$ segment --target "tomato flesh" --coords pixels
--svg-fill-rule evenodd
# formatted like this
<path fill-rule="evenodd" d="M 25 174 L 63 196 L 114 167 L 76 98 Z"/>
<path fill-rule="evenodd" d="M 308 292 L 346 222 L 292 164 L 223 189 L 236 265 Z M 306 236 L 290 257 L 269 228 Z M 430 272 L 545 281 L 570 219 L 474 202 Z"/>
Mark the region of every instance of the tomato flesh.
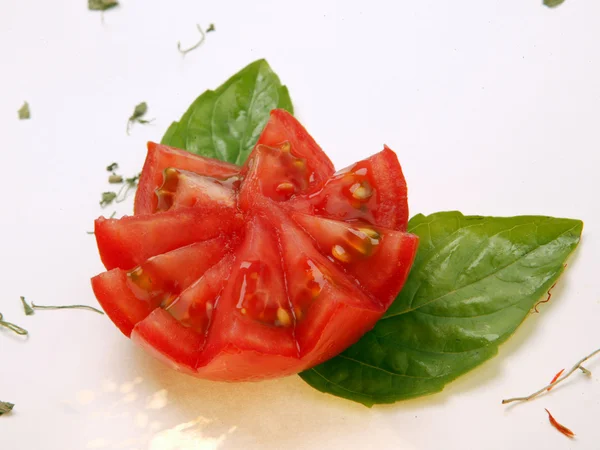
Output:
<path fill-rule="evenodd" d="M 155 194 L 155 190 L 163 184 L 163 171 L 168 168 L 175 168 L 219 179 L 227 179 L 233 176 L 238 175 L 240 168 L 235 165 L 209 158 L 205 158 L 179 149 L 160 144 L 149 142 L 147 157 L 139 181 L 134 204 L 134 211 L 136 215 L 153 213 L 157 210 L 158 198 Z"/>
<path fill-rule="evenodd" d="M 257 144 L 243 168 L 150 143 L 135 203 L 135 215 L 117 220 L 98 218 L 95 231 L 101 258 L 108 271 L 93 278 L 92 285 L 100 304 L 123 333 L 173 368 L 201 378 L 229 381 L 258 380 L 288 375 L 302 371 L 338 354 L 367 332 L 385 312 L 405 282 L 417 248 L 417 237 L 405 232 L 407 219 L 406 186 L 397 157 L 386 147 L 382 152 L 334 174 L 333 165 L 305 129 L 287 112 L 275 109 Z"/>
<path fill-rule="evenodd" d="M 223 237 L 213 239 L 194 243 L 150 258 L 131 270 L 116 268 L 92 278 L 92 285 L 96 296 L 102 307 L 123 333 L 129 336 L 133 327 L 158 307 L 171 308 L 180 295 L 212 266 L 218 263 L 230 250 L 230 246 L 235 240 L 229 242 Z M 179 270 L 184 266 L 186 270 Z"/>
<path fill-rule="evenodd" d="M 214 238 L 222 234 L 231 234 L 243 225 L 243 216 L 234 208 L 224 207 L 219 204 L 204 208 L 187 208 L 150 215 L 143 215 L 127 216 L 120 219 L 106 219 L 101 217 L 95 221 L 95 234 L 102 261 L 107 269 L 118 268 L 127 269 L 135 267 L 151 257 L 189 244 Z"/>
<path fill-rule="evenodd" d="M 372 224 L 395 230 L 405 231 L 408 218 L 407 193 L 406 183 L 396 155 L 386 146 L 382 151 L 369 158 L 337 172 L 329 179 L 319 191 L 309 196 L 299 196 L 293 199 L 294 209 L 309 212 L 316 215 L 343 221 L 356 220 L 364 220 Z"/>
<path fill-rule="evenodd" d="M 284 110 L 276 109 L 271 112 L 270 119 L 258 140 L 257 145 L 264 145 L 268 147 L 281 148 L 282 145 L 297 158 L 305 161 L 307 170 L 311 173 L 307 190 L 311 192 L 320 188 L 323 184 L 334 172 L 334 165 L 304 128 L 291 114 Z"/>

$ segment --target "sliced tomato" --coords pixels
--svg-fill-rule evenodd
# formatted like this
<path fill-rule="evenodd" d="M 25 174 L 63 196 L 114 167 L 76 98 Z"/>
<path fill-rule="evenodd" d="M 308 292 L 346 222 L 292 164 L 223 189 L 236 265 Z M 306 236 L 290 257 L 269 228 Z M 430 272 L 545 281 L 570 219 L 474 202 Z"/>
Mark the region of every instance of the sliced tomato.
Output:
<path fill-rule="evenodd" d="M 281 202 L 289 200 L 292 196 L 308 192 L 313 187 L 310 180 L 315 174 L 308 169 L 305 159 L 294 156 L 291 152 L 288 145 L 283 144 L 276 148 L 258 145 L 249 158 L 247 163 L 244 167 L 244 182 L 239 193 L 239 204 L 242 209 L 252 208 L 252 204 L 257 201 L 257 197 L 264 197 Z"/>
<path fill-rule="evenodd" d="M 228 280 L 233 262 L 233 255 L 228 255 L 212 267 L 200 278 L 181 293 L 166 309 L 171 315 L 183 325 L 191 328 L 202 334 L 206 334 L 212 319 L 212 314 L 220 297 L 226 282 Z"/>
<path fill-rule="evenodd" d="M 305 163 L 304 169 L 308 175 L 309 180 L 309 184 L 305 189 L 306 192 L 311 192 L 319 189 L 322 185 L 334 172 L 334 168 L 333 164 L 323 151 L 300 123 L 291 114 L 284 110 L 280 109 L 276 109 L 271 112 L 270 119 L 258 140 L 257 145 L 264 145 L 268 147 L 279 148 L 290 153 L 294 157 L 296 161 L 301 161 Z"/>
<path fill-rule="evenodd" d="M 101 257 L 109 271 L 92 279 L 94 292 L 109 316 L 123 332 L 169 366 L 198 377 L 222 381 L 257 380 L 292 374 L 313 366 L 341 352 L 373 326 L 389 306 L 404 283 L 417 248 L 417 237 L 404 232 L 407 217 L 406 186 L 396 156 L 389 148 L 334 175 L 332 163 L 292 115 L 276 109 L 243 169 L 204 159 L 174 149 L 151 145 L 142 177 L 143 191 L 136 200 L 136 215 L 118 220 L 97 219 L 96 236 Z"/>
<path fill-rule="evenodd" d="M 205 207 L 217 204 L 232 208 L 236 205 L 234 188 L 239 181 L 239 177 L 235 176 L 225 179 L 220 179 L 212 177 L 200 175 L 196 173 L 173 168 L 166 168 L 163 174 L 164 181 L 160 187 L 155 190 L 155 195 L 157 199 L 156 211 L 165 211 L 188 207 Z"/>
<path fill-rule="evenodd" d="M 418 244 L 418 239 L 415 235 L 403 232 L 376 227 L 361 221 L 354 221 L 349 223 L 331 220 L 305 214 L 295 213 L 291 216 L 314 240 L 321 252 L 334 260 L 363 287 L 383 303 L 387 307 L 394 299 L 407 278 Z"/>
<path fill-rule="evenodd" d="M 105 311 L 122 332 L 129 336 L 134 325 L 143 319 L 159 306 L 168 307 L 178 299 L 179 294 L 183 292 L 212 266 L 217 264 L 231 249 L 230 245 L 236 241 L 220 237 L 211 240 L 195 243 L 151 258 L 129 271 L 116 268 L 92 278 L 92 284 L 96 297 Z"/>
<path fill-rule="evenodd" d="M 196 242 L 207 240 L 223 234 L 231 234 L 241 227 L 243 223 L 243 218 L 235 208 L 224 207 L 218 203 L 209 207 L 199 208 L 186 208 L 149 215 L 126 216 L 120 219 L 106 219 L 102 217 L 95 221 L 95 234 L 101 258 L 105 266 L 109 270 L 116 267 L 124 269 L 130 269 L 140 264 L 150 257 Z"/>
<path fill-rule="evenodd" d="M 135 214 L 148 214 L 156 211 L 158 202 L 155 192 L 163 183 L 163 171 L 168 168 L 175 168 L 206 176 L 218 180 L 226 180 L 236 176 L 240 170 L 238 166 L 225 162 L 196 155 L 186 151 L 160 144 L 149 142 L 146 160 L 141 174 L 136 193 L 134 207 Z"/>
<path fill-rule="evenodd" d="M 338 267 L 315 249 L 310 238 L 288 220 L 280 216 L 278 222 L 278 231 L 282 249 L 288 287 L 288 294 L 292 303 L 296 321 L 295 335 L 302 357 L 301 370 L 310 367 L 338 353 L 354 342 L 371 327 L 386 309 L 378 299 L 366 294 Z M 332 334 L 324 338 L 327 333 Z M 342 338 L 338 340 L 335 335 Z"/>
<path fill-rule="evenodd" d="M 315 215 L 331 218 L 336 220 L 347 221 L 360 219 L 385 228 L 404 231 L 408 221 L 407 188 L 400 164 L 395 153 L 386 146 L 384 150 L 366 159 L 339 171 L 327 181 L 322 189 L 310 196 L 297 196 L 292 201 L 294 209 L 308 212 Z"/>
<path fill-rule="evenodd" d="M 158 308 L 136 325 L 131 334 L 132 340 L 140 345 L 158 359 L 175 369 L 182 372 L 195 375 L 197 363 L 206 337 L 192 329 L 184 326 L 171 315 L 163 309 Z"/>

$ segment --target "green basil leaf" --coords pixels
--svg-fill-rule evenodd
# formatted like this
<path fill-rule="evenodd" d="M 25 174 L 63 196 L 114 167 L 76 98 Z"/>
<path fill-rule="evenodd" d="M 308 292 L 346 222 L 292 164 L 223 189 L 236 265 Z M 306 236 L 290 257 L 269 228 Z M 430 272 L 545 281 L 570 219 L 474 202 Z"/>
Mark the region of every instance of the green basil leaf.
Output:
<path fill-rule="evenodd" d="M 509 338 L 541 297 L 545 295 L 564 269 L 565 261 L 578 244 L 583 226 L 582 221 L 538 216 L 496 217 L 464 216 L 458 212 L 440 212 L 428 216 L 418 215 L 409 221 L 409 231 L 420 236 L 420 246 L 412 269 L 403 289 L 383 318 L 357 343 L 336 357 L 299 375 L 310 385 L 321 391 L 363 403 L 368 406 L 378 403 L 389 403 L 441 391 L 446 384 L 495 355 L 499 344 Z"/>
<path fill-rule="evenodd" d="M 293 108 L 287 87 L 282 85 L 278 77 L 265 60 L 261 59 L 250 64 L 234 75 L 214 91 L 210 90 L 206 91 L 197 98 L 178 122 L 173 122 L 162 139 L 163 144 L 185 149 L 193 153 L 242 165 L 247 158 L 269 118 L 270 111 L 279 107 L 293 113 Z"/>

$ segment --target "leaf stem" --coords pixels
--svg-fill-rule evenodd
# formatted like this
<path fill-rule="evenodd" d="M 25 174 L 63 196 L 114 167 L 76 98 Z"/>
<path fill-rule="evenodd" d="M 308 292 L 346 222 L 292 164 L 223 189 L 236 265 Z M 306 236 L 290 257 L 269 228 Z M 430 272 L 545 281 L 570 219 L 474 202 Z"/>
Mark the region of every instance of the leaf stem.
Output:
<path fill-rule="evenodd" d="M 200 46 L 204 41 L 206 36 L 204 32 L 199 24 L 196 24 L 197 28 L 201 35 L 201 39 L 195 44 L 187 49 L 183 49 L 181 48 L 181 44 L 178 40 L 177 46 L 178 50 L 181 54 L 185 56 L 188 53 L 194 50 Z"/>
<path fill-rule="evenodd" d="M 104 312 L 100 310 L 90 306 L 86 305 L 75 305 L 53 306 L 49 306 L 37 305 L 32 302 L 31 304 L 34 310 L 46 310 L 69 309 L 82 309 L 92 311 L 102 315 L 104 315 Z"/>
<path fill-rule="evenodd" d="M 507 404 L 512 402 L 523 401 L 528 401 L 534 398 L 568 378 L 572 373 L 582 368 L 582 364 L 586 361 L 593 357 L 600 352 L 600 347 L 590 354 L 586 356 L 577 362 L 566 374 L 550 383 L 550 384 L 533 393 L 528 396 L 524 397 L 516 397 L 502 400 L 502 404 Z"/>
<path fill-rule="evenodd" d="M 28 331 L 16 325 L 9 322 L 4 321 L 2 313 L 0 313 L 0 326 L 2 326 L 9 329 L 19 335 L 23 336 L 28 335 Z"/>

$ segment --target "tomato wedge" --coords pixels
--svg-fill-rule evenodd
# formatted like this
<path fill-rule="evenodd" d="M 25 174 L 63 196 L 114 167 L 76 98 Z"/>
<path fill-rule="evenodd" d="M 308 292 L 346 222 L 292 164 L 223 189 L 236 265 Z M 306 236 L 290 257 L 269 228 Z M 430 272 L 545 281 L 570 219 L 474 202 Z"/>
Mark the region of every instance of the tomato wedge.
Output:
<path fill-rule="evenodd" d="M 196 156 L 181 150 L 150 143 L 136 199 L 134 216 L 115 220 L 99 218 L 95 230 L 100 256 L 108 271 L 91 279 L 98 301 L 122 332 L 173 368 L 201 378 L 229 381 L 259 380 L 293 374 L 313 366 L 341 352 L 367 332 L 386 311 L 405 282 L 419 243 L 417 237 L 405 232 L 408 215 L 406 185 L 396 155 L 386 146 L 382 152 L 334 174 L 333 165 L 305 129 L 287 111 L 275 110 L 243 168 Z"/>
<path fill-rule="evenodd" d="M 163 184 L 163 172 L 170 167 L 206 176 L 218 181 L 233 182 L 232 178 L 239 174 L 240 167 L 229 163 L 196 155 L 186 151 L 160 144 L 149 142 L 147 157 L 141 174 L 136 193 L 134 207 L 135 214 L 147 214 L 156 212 L 159 198 L 154 191 Z"/>

